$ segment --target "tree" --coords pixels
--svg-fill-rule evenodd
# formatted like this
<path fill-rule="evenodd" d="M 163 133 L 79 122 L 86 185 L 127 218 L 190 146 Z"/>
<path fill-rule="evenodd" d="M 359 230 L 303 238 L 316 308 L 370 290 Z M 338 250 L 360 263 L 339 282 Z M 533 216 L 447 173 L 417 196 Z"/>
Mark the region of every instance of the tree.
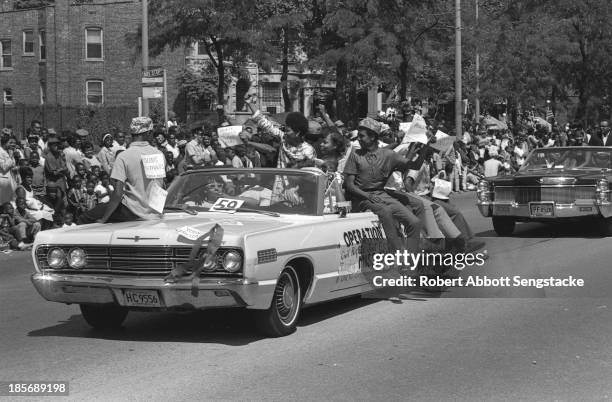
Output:
<path fill-rule="evenodd" d="M 216 94 L 220 121 L 223 115 L 224 96 L 226 89 L 226 82 L 228 70 L 237 70 L 239 65 L 246 60 L 253 43 L 260 39 L 260 32 L 255 29 L 254 10 L 251 3 L 238 0 L 183 0 L 179 2 L 171 0 L 152 0 L 149 7 L 150 19 L 150 51 L 154 56 L 160 53 L 167 47 L 174 48 L 189 46 L 196 42 L 203 48 L 216 72 L 217 83 Z"/>
<path fill-rule="evenodd" d="M 304 26 L 309 14 L 310 0 L 257 0 L 254 5 L 257 18 L 262 22 L 258 25 L 262 32 L 262 41 L 254 46 L 252 56 L 264 70 L 269 71 L 273 66 L 278 65 L 280 59 L 281 71 L 281 87 L 284 106 L 286 112 L 292 111 L 292 100 L 290 94 L 290 84 L 288 80 L 289 63 L 299 61 L 297 56 L 301 49 L 302 41 L 306 40 L 304 36 Z"/>

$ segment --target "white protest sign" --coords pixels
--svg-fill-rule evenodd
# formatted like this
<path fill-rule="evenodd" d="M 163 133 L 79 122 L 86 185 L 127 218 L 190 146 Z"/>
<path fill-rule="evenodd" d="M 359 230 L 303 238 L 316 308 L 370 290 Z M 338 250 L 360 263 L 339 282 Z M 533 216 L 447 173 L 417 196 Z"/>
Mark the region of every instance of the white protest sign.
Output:
<path fill-rule="evenodd" d="M 217 131 L 219 138 L 219 142 L 222 147 L 225 148 L 243 144 L 242 140 L 239 137 L 240 132 L 242 132 L 242 126 L 227 126 L 225 127 L 218 127 Z"/>
<path fill-rule="evenodd" d="M 429 145 L 433 148 L 441 152 L 446 152 L 451 146 L 452 148 L 454 141 L 455 143 L 456 138 L 455 136 L 448 136 L 438 140 L 434 143 Z"/>
<path fill-rule="evenodd" d="M 163 211 L 167 195 L 167 191 L 157 184 L 157 182 L 152 182 L 149 187 L 148 196 L 148 201 L 150 208 L 159 213 L 163 213 Z"/>
<path fill-rule="evenodd" d="M 183 226 L 185 227 L 177 228 L 176 230 L 179 234 L 188 239 L 193 241 L 198 240 L 205 233 L 195 228 L 188 226 Z"/>
<path fill-rule="evenodd" d="M 419 142 L 425 144 L 429 143 L 426 134 L 427 130 L 427 126 L 425 121 L 421 115 L 415 114 L 408 130 L 404 136 L 402 143 Z"/>
<path fill-rule="evenodd" d="M 438 140 L 447 137 L 449 137 L 449 135 L 439 130 L 438 130 L 435 135 L 435 138 Z"/>
<path fill-rule="evenodd" d="M 160 153 L 145 155 L 140 156 L 143 163 L 145 175 L 148 179 L 166 178 L 165 163 L 165 159 L 164 155 Z"/>
<path fill-rule="evenodd" d="M 407 133 L 409 130 L 412 124 L 412 122 L 400 122 L 399 126 L 399 130 L 405 132 L 403 133 Z"/>

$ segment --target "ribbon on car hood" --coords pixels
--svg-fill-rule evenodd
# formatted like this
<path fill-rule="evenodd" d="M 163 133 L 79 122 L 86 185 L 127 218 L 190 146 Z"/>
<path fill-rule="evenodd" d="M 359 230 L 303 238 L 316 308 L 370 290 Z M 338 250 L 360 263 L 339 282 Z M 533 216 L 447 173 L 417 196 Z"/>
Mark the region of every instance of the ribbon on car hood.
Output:
<path fill-rule="evenodd" d="M 167 283 L 175 283 L 181 278 L 186 276 L 189 271 L 192 271 L 188 278 L 192 280 L 191 294 L 196 298 L 199 293 L 199 279 L 202 269 L 207 268 L 211 268 L 216 262 L 216 253 L 222 241 L 224 233 L 224 229 L 219 224 L 215 224 L 215 226 L 195 240 L 188 261 L 174 268 L 163 280 Z M 206 252 L 202 258 L 198 259 L 198 255 L 205 239 L 210 237 Z"/>

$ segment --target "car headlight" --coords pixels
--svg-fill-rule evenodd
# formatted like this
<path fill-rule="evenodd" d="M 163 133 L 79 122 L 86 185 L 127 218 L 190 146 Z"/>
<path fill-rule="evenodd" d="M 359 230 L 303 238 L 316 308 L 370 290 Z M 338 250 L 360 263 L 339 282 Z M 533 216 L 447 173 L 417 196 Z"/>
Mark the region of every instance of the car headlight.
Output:
<path fill-rule="evenodd" d="M 223 257 L 222 265 L 225 270 L 231 273 L 234 273 L 240 270 L 242 262 L 241 254 L 235 251 L 228 251 Z"/>
<path fill-rule="evenodd" d="M 80 269 L 85 267 L 87 262 L 87 254 L 83 249 L 79 248 L 74 248 L 69 251 L 68 256 L 68 265 L 72 268 L 76 269 Z"/>
<path fill-rule="evenodd" d="M 64 267 L 66 263 L 66 256 L 64 251 L 60 248 L 52 248 L 47 255 L 47 263 L 49 267 L 55 269 Z"/>
<path fill-rule="evenodd" d="M 609 201 L 609 193 L 610 195 L 609 187 L 609 183 L 607 179 L 605 178 L 600 178 L 596 183 L 596 201 L 600 203 L 604 203 Z"/>

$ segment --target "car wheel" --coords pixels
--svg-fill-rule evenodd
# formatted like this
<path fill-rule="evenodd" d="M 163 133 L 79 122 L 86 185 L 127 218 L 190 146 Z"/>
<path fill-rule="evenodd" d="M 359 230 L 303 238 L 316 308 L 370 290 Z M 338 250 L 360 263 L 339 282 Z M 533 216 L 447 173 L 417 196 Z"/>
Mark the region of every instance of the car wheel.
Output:
<path fill-rule="evenodd" d="M 302 303 L 302 298 L 301 289 L 297 273 L 292 266 L 286 266 L 279 276 L 274 292 L 271 305 L 268 310 L 257 312 L 256 323 L 260 330 L 267 335 L 273 337 L 278 337 L 287 335 L 292 333 L 296 330 L 296 326 Z"/>
<path fill-rule="evenodd" d="M 605 236 L 612 236 L 612 218 L 603 218 L 598 222 L 599 224 L 599 228 L 601 233 Z"/>
<path fill-rule="evenodd" d="M 124 307 L 112 305 L 103 305 L 81 304 L 80 307 L 81 312 L 86 322 L 91 326 L 97 329 L 106 329 L 119 328 L 125 319 L 129 311 Z"/>
<path fill-rule="evenodd" d="M 492 221 L 494 229 L 498 236 L 511 236 L 514 231 L 516 222 L 514 218 L 506 217 L 492 217 Z"/>

